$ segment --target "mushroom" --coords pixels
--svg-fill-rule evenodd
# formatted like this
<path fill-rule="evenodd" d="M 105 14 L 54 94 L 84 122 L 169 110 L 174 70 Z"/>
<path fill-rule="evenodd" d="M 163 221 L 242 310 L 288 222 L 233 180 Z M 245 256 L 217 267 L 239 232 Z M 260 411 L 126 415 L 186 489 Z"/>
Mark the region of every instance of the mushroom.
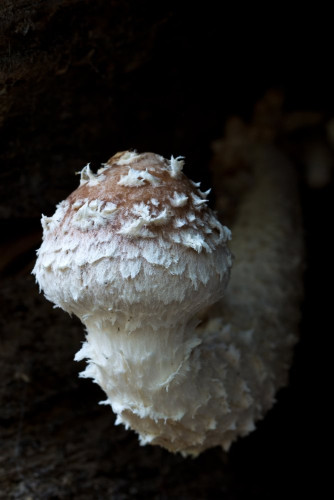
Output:
<path fill-rule="evenodd" d="M 228 243 L 231 231 L 221 224 L 207 204 L 207 192 L 200 191 L 199 186 L 182 173 L 183 157 L 167 159 L 152 153 L 139 154 L 129 151 L 116 154 L 94 175 L 88 164 L 81 172 L 80 186 L 64 201 L 60 203 L 53 217 L 42 217 L 43 240 L 33 272 L 46 298 L 69 313 L 77 315 L 86 327 L 86 340 L 74 359 L 88 359 L 88 366 L 81 376 L 94 379 L 107 394 L 106 402 L 116 415 L 116 423 L 135 430 L 142 444 L 160 445 L 171 451 L 195 456 L 207 448 L 219 445 L 227 450 L 236 438 L 247 434 L 255 428 L 255 423 L 273 405 L 276 391 L 286 383 L 298 317 L 298 289 L 290 282 L 299 271 L 300 244 L 290 216 L 291 207 L 285 192 L 291 169 L 284 157 L 278 167 L 253 173 L 254 184 L 242 200 L 234 226 L 234 246 L 235 262 L 231 280 L 228 287 L 232 258 Z"/>

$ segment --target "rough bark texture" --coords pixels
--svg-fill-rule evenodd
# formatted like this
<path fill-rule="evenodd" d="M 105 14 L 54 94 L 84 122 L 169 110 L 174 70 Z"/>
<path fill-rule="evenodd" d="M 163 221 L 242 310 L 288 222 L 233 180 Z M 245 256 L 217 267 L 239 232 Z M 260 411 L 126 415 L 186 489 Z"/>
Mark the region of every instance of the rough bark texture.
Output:
<path fill-rule="evenodd" d="M 114 425 L 111 411 L 96 404 L 105 397 L 97 386 L 76 377 L 82 366 L 72 360 L 83 339 L 82 325 L 50 305 L 40 296 L 30 273 L 40 239 L 39 214 L 52 215 L 56 203 L 65 198 L 78 182 L 73 173 L 90 161 L 95 167 L 120 149 L 151 150 L 166 156 L 184 154 L 193 170 L 191 177 L 209 187 L 208 163 L 211 141 L 220 135 L 226 117 L 233 111 L 247 118 L 256 99 L 271 85 L 282 86 L 287 96 L 287 106 L 322 112 L 299 120 L 303 127 L 296 127 L 297 115 L 288 135 L 279 135 L 279 140 L 301 168 L 309 144 L 323 144 L 332 165 L 333 152 L 325 141 L 328 118 L 333 111 L 333 101 L 329 101 L 331 84 L 325 69 L 325 42 L 312 45 L 307 31 L 296 34 L 293 26 L 273 27 L 268 18 L 258 43 L 253 40 L 260 23 L 241 25 L 243 16 L 220 12 L 208 4 L 198 9 L 181 4 L 108 0 L 2 0 L 0 7 L 0 211 L 1 238 L 0 410 L 0 499 L 140 499 L 281 498 L 293 492 L 308 493 L 317 476 L 312 462 L 322 460 L 318 448 L 323 380 L 323 347 L 328 301 L 321 293 L 328 271 L 326 261 L 333 254 L 326 238 L 327 218 L 331 206 L 332 184 L 313 190 L 303 181 L 302 193 L 308 261 L 302 335 L 291 374 L 290 387 L 278 394 L 278 403 L 253 434 L 235 444 L 228 455 L 214 448 L 192 461 L 154 447 L 140 448 L 134 434 Z M 287 43 L 294 37 L 302 42 L 292 47 Z"/>

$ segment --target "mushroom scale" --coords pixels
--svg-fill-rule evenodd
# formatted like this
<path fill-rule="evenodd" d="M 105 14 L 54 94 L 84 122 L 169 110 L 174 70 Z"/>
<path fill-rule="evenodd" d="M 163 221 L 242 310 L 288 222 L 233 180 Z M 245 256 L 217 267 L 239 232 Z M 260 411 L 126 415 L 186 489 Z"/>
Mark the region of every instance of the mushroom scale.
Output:
<path fill-rule="evenodd" d="M 194 456 L 208 448 L 219 445 L 226 450 L 238 436 L 247 434 L 255 428 L 255 422 L 272 406 L 276 390 L 285 383 L 295 337 L 290 329 L 277 339 L 277 317 L 270 323 L 258 304 L 254 309 L 260 311 L 256 317 L 244 301 L 247 287 L 238 296 L 244 270 L 247 279 L 248 270 L 237 264 L 237 277 L 231 284 L 235 294 L 223 296 L 229 280 L 232 257 L 227 244 L 231 237 L 230 230 L 222 225 L 207 204 L 206 195 L 182 173 L 183 161 L 181 157 L 167 160 L 153 153 L 122 152 L 115 155 L 95 174 L 86 166 L 81 173 L 80 186 L 64 201 L 60 203 L 53 217 L 42 217 L 43 240 L 33 272 L 47 299 L 68 312 L 76 314 L 87 328 L 86 341 L 76 355 L 75 360 L 88 359 L 88 366 L 81 376 L 93 378 L 107 394 L 106 401 L 117 415 L 116 424 L 122 423 L 138 432 L 141 444 L 157 444 L 171 451 Z M 255 280 L 254 288 L 255 298 L 262 300 L 263 287 Z M 274 300 L 280 300 L 280 286 Z M 251 230 L 249 248 L 253 251 Z M 270 260 L 278 256 L 270 251 Z"/>

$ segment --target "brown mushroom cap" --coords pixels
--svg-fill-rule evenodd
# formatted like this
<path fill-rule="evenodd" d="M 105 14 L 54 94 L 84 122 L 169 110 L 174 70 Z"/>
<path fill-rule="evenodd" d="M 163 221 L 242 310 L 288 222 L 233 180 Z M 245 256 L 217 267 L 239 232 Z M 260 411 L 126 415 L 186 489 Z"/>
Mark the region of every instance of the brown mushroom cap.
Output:
<path fill-rule="evenodd" d="M 59 205 L 53 217 L 43 217 L 44 239 L 34 271 L 38 281 L 47 298 L 69 312 L 74 313 L 83 319 L 99 310 L 103 317 L 116 310 L 127 316 L 131 307 L 132 313 L 147 311 L 148 316 L 160 314 L 167 321 L 171 314 L 170 307 L 190 316 L 203 307 L 219 299 L 222 295 L 228 280 L 231 263 L 231 256 L 226 244 L 230 236 L 229 230 L 220 224 L 206 203 L 206 193 L 202 193 L 194 183 L 185 177 L 182 171 L 183 161 L 179 158 L 167 160 L 153 153 L 137 154 L 133 152 L 123 152 L 114 156 L 94 175 L 88 165 L 82 170 L 80 185 L 68 198 Z"/>

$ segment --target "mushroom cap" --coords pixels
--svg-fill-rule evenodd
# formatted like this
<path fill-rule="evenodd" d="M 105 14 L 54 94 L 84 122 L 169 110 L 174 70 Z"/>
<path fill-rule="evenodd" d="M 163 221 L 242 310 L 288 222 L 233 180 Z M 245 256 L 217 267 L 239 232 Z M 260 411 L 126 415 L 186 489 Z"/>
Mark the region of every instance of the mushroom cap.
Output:
<path fill-rule="evenodd" d="M 206 195 L 182 173 L 183 161 L 180 157 L 169 160 L 152 153 L 121 152 L 115 155 L 95 174 L 86 166 L 81 172 L 80 186 L 65 200 L 58 205 L 55 214 L 51 217 L 42 216 L 43 240 L 33 272 L 47 298 L 70 313 L 76 314 L 84 322 L 92 315 L 100 314 L 101 322 L 115 312 L 127 322 L 131 315 L 133 330 L 140 315 L 155 329 L 157 314 L 163 320 L 171 323 L 181 314 L 186 321 L 203 308 L 220 299 L 228 282 L 231 263 L 231 255 L 226 243 L 230 238 L 230 231 L 219 222 L 207 204 Z"/>

